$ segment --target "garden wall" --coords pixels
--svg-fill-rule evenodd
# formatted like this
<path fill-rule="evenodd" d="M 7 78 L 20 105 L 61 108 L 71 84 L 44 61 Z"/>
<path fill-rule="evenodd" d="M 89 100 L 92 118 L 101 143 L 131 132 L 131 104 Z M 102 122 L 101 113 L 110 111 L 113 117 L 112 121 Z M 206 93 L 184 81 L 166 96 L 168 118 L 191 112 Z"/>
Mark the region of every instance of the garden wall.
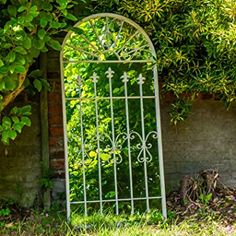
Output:
<path fill-rule="evenodd" d="M 0 145 L 0 199 L 10 200 L 14 202 L 19 202 L 23 206 L 27 207 L 31 206 L 36 203 L 39 199 L 40 186 L 41 170 L 41 152 L 40 127 L 39 100 L 32 102 L 32 117 L 31 115 L 32 123 L 32 127 L 25 127 L 22 132 L 12 144 L 8 146 Z"/>
<path fill-rule="evenodd" d="M 167 190 L 178 187 L 179 182 L 182 177 L 187 174 L 195 175 L 200 171 L 207 168 L 215 168 L 219 170 L 222 180 L 226 184 L 236 188 L 236 105 L 232 106 L 228 112 L 221 103 L 212 99 L 198 99 L 193 105 L 193 109 L 191 114 L 186 121 L 180 124 L 176 127 L 171 125 L 168 113 L 169 103 L 166 98 L 161 98 L 161 110 L 165 174 L 167 186 Z M 40 113 L 40 101 L 38 100 L 33 102 L 32 127 L 24 128 L 22 133 L 13 144 L 7 147 L 0 145 L 0 198 L 11 198 L 19 202 L 25 206 L 30 206 L 39 198 L 41 189 L 40 182 L 42 169 L 41 164 L 42 159 Z M 46 72 L 48 80 L 51 85 L 51 90 L 48 94 L 48 112 L 45 108 L 45 114 L 48 115 L 48 132 L 49 136 L 48 140 L 50 165 L 52 171 L 51 176 L 53 183 L 52 196 L 54 199 L 60 197 L 65 199 L 65 184 L 63 132 L 60 70 L 59 59 L 59 54 L 51 51 L 47 54 Z"/>

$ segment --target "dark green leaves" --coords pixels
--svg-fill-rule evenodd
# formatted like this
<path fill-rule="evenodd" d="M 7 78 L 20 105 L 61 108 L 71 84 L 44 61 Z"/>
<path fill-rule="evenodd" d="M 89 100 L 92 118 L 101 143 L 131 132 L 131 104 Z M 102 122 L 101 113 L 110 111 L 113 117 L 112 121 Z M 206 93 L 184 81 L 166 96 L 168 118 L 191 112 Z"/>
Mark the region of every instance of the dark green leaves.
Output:
<path fill-rule="evenodd" d="M 42 84 L 40 80 L 36 79 L 33 81 L 33 83 L 35 88 L 40 92 L 42 89 Z"/>
<path fill-rule="evenodd" d="M 17 73 L 21 73 L 21 74 L 25 72 L 25 67 L 20 65 L 16 65 L 14 69 L 15 72 Z"/>
<path fill-rule="evenodd" d="M 28 36 L 26 36 L 23 41 L 22 44 L 25 48 L 26 49 L 30 49 L 32 44 L 31 43 L 31 38 Z"/>
<path fill-rule="evenodd" d="M 46 35 L 46 31 L 44 29 L 40 29 L 38 32 L 38 35 L 39 39 L 42 39 L 40 40 L 44 39 L 45 35 Z"/>
<path fill-rule="evenodd" d="M 40 26 L 43 28 L 45 28 L 48 22 L 47 18 L 46 17 L 42 17 L 40 20 Z"/>
<path fill-rule="evenodd" d="M 17 11 L 16 7 L 12 5 L 9 5 L 8 8 L 8 12 L 10 16 L 15 17 L 16 17 Z"/>
<path fill-rule="evenodd" d="M 74 21 L 78 20 L 77 19 L 75 16 L 69 13 L 68 13 L 64 16 L 68 19 Z"/>
<path fill-rule="evenodd" d="M 2 120 L 0 125 L 1 141 L 5 144 L 9 144 L 10 140 L 15 140 L 15 137 L 16 139 L 18 133 L 21 133 L 24 126 L 29 126 L 31 125 L 31 121 L 28 116 L 31 115 L 31 106 L 27 105 L 28 106 L 20 107 L 14 107 L 10 112 L 9 116 L 4 116 Z"/>
<path fill-rule="evenodd" d="M 61 45 L 60 44 L 57 40 L 51 39 L 49 39 L 51 40 L 47 42 L 48 45 L 55 50 L 59 50 L 58 51 L 61 49 Z"/>

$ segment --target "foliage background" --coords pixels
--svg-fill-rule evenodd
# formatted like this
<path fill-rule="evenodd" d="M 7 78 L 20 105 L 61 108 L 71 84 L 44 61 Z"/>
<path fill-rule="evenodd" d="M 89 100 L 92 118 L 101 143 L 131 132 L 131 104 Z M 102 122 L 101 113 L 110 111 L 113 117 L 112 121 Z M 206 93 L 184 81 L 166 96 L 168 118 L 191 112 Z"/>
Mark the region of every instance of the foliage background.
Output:
<path fill-rule="evenodd" d="M 93 8 L 97 12 L 103 11 L 108 12 L 112 11 L 128 17 L 132 19 L 142 26 L 149 35 L 155 46 L 157 54 L 157 61 L 159 72 L 159 77 L 161 84 L 161 89 L 163 96 L 169 93 L 173 95 L 173 101 L 170 110 L 171 121 L 176 124 L 177 122 L 185 119 L 190 111 L 192 102 L 201 94 L 210 94 L 216 99 L 221 100 L 228 109 L 231 103 L 235 101 L 236 77 L 236 20 L 236 4 L 234 0 L 191 0 L 187 1 L 183 0 L 125 0 L 121 1 L 117 0 L 112 1 L 106 0 L 104 1 L 93 1 Z"/>

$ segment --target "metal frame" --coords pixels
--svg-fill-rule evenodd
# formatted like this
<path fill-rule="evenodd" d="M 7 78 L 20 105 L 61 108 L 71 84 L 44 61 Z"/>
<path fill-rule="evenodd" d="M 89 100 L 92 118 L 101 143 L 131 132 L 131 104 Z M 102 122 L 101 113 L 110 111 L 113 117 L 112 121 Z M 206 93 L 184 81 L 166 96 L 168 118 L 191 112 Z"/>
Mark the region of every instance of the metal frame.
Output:
<path fill-rule="evenodd" d="M 161 125 L 160 115 L 159 92 L 157 66 L 155 62 L 156 54 L 155 49 L 149 37 L 141 27 L 133 21 L 123 16 L 111 13 L 103 13 L 91 15 L 78 22 L 74 27 L 77 27 L 88 20 L 93 28 L 91 21 L 92 19 L 104 17 L 122 21 L 122 28 L 124 22 L 134 27 L 137 31 L 140 34 L 144 37 L 148 45 L 152 55 L 152 58 L 143 60 L 122 60 L 117 53 L 117 60 L 89 60 L 63 61 L 63 50 L 72 32 L 67 33 L 62 45 L 62 50 L 60 55 L 61 80 L 63 107 L 63 115 L 64 137 L 65 158 L 66 188 L 67 219 L 69 220 L 71 214 L 70 205 L 73 204 L 84 203 L 86 208 L 86 204 L 92 202 L 99 202 L 101 212 L 102 214 L 102 202 L 116 202 L 116 214 L 119 214 L 118 205 L 119 201 L 131 201 L 131 214 L 134 214 L 134 200 L 146 200 L 147 209 L 149 212 L 149 200 L 161 198 L 162 204 L 162 212 L 164 217 L 167 217 L 166 201 L 165 190 L 163 156 L 162 144 Z M 69 182 L 68 159 L 67 135 L 66 128 L 67 123 L 66 116 L 66 109 L 65 104 L 66 100 L 75 99 L 79 98 L 65 98 L 64 83 L 64 63 L 83 63 L 145 63 L 150 62 L 154 63 L 153 69 L 154 87 L 155 92 L 154 96 L 144 96 L 142 92 L 142 85 L 144 82 L 145 78 L 140 74 L 137 80 L 140 90 L 140 96 L 132 97 L 132 99 L 140 99 L 140 103 L 142 126 L 142 133 L 140 137 L 142 144 L 140 147 L 140 153 L 143 153 L 143 159 L 138 160 L 144 163 L 144 167 L 146 196 L 145 198 L 134 198 L 132 191 L 132 167 L 129 166 L 130 174 L 131 195 L 130 198 L 123 199 L 119 199 L 116 191 L 115 199 L 106 200 L 102 199 L 101 181 L 99 181 L 100 196 L 99 200 L 88 201 L 85 193 L 84 201 L 70 202 L 70 189 Z M 144 127 L 143 100 L 150 98 L 155 98 L 156 118 L 156 132 L 151 135 L 157 135 L 158 149 L 159 167 L 161 196 L 154 197 L 150 197 L 148 192 L 147 173 L 146 163 L 148 158 L 145 153 L 148 153 L 148 147 L 146 143 L 147 138 L 150 134 L 146 135 Z M 130 143 L 131 135 L 136 135 L 135 132 L 130 131 L 129 122 L 128 97 L 127 92 L 127 85 L 128 77 L 125 71 L 122 77 L 124 85 L 125 91 L 124 96 L 116 97 L 112 96 L 112 85 L 111 81 L 113 76 L 113 72 L 110 67 L 106 74 L 109 81 L 110 91 L 110 96 L 98 99 L 109 99 L 111 107 L 111 116 L 113 116 L 113 99 L 119 99 L 121 98 L 125 100 L 126 114 L 127 140 L 129 147 Z M 95 72 L 92 77 L 94 84 L 95 103 L 96 117 L 97 115 L 96 83 L 98 76 Z M 113 150 L 116 148 L 114 130 L 114 124 L 112 124 L 112 136 L 111 141 Z M 116 154 L 113 154 L 114 162 L 114 172 L 116 172 L 116 164 L 118 164 Z M 97 130 L 97 144 L 99 148 L 99 144 L 98 120 L 96 120 Z M 130 147 L 129 149 L 129 164 L 130 166 L 131 161 Z M 81 116 L 81 123 L 83 122 L 82 114 Z M 99 155 L 100 155 L 98 151 L 98 160 L 100 160 Z M 84 183 L 84 192 L 86 192 L 85 185 Z M 81 151 L 84 152 L 82 144 Z M 115 186 L 117 181 L 115 176 Z M 85 173 L 83 176 L 85 182 Z M 81 131 L 83 134 L 83 127 Z M 102 171 L 98 169 L 99 172 Z"/>

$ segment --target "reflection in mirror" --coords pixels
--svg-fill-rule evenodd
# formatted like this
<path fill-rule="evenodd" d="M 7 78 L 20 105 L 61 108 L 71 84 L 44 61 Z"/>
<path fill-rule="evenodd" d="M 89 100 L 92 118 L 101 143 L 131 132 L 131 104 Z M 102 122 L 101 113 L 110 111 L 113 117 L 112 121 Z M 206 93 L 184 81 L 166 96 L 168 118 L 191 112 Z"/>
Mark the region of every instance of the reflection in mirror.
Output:
<path fill-rule="evenodd" d="M 70 187 L 70 202 L 86 214 L 96 211 L 103 212 L 106 208 L 116 213 L 125 212 L 145 211 L 161 206 L 161 192 L 159 166 L 159 157 L 160 153 L 158 148 L 160 137 L 157 119 L 158 113 L 158 106 L 157 79 L 154 72 L 155 68 L 155 60 L 147 38 L 141 31 L 122 19 L 105 16 L 92 18 L 73 28 L 73 32 L 67 37 L 62 53 L 63 61 L 65 105 L 66 111 L 66 124 L 68 155 L 69 181 Z"/>

